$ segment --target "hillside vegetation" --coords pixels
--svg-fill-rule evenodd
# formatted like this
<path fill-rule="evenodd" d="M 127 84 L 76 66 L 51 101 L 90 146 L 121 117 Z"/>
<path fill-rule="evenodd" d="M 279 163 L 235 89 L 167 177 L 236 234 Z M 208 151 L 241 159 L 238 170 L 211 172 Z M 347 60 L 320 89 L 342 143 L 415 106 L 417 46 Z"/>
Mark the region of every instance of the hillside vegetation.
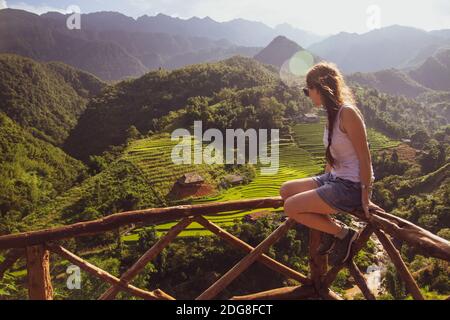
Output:
<path fill-rule="evenodd" d="M 27 58 L 21 57 L 16 55 L 0 54 L 0 109 L 16 122 L 31 132 L 37 137 L 48 142 L 58 145 L 62 144 L 72 128 L 76 125 L 78 118 L 84 111 L 89 98 L 99 93 L 105 85 L 93 76 L 60 63 L 39 63 Z"/>

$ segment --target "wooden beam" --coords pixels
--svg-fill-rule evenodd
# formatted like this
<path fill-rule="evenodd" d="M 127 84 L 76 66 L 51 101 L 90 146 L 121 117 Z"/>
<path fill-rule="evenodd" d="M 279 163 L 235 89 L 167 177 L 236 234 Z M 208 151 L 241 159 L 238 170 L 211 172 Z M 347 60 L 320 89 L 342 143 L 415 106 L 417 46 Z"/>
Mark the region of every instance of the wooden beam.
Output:
<path fill-rule="evenodd" d="M 255 249 L 248 244 L 225 230 L 202 216 L 195 217 L 196 222 L 197 222 L 232 245 L 236 247 L 241 249 L 246 252 L 250 252 Z M 311 280 L 304 275 L 297 271 L 290 268 L 271 258 L 265 254 L 262 254 L 257 260 L 271 269 L 284 275 L 289 278 L 296 280 L 304 284 L 312 284 Z"/>
<path fill-rule="evenodd" d="M 161 238 L 146 252 L 122 275 L 120 279 L 121 283 L 128 283 L 140 273 L 150 261 L 154 259 L 171 241 L 177 237 L 179 233 L 192 223 L 194 217 L 188 217 L 183 219 L 174 226 Z M 114 299 L 117 294 L 120 290 L 120 286 L 113 286 L 103 293 L 99 298 L 99 300 L 105 300 Z"/>
<path fill-rule="evenodd" d="M 190 216 L 194 216 L 212 214 L 223 212 L 249 209 L 266 208 L 277 208 L 283 206 L 283 200 L 279 197 L 270 197 L 268 198 L 262 198 L 200 204 L 194 205 L 184 205 L 161 208 L 153 208 L 142 210 L 131 211 L 113 214 L 100 219 L 77 223 L 70 225 L 36 231 L 0 236 L 0 249 L 25 247 L 36 244 L 76 237 L 91 235 L 101 233 L 119 228 L 120 226 L 145 222 L 147 225 L 164 223 L 178 220 Z"/>
<path fill-rule="evenodd" d="M 341 297 L 333 291 L 331 289 L 327 288 L 322 288 L 319 293 L 320 297 L 325 300 L 343 300 L 343 298 Z"/>
<path fill-rule="evenodd" d="M 256 247 L 245 257 L 240 261 L 231 269 L 197 298 L 196 300 L 205 300 L 214 298 L 217 294 L 221 292 L 227 285 L 237 277 L 245 270 L 262 254 L 273 244 L 284 235 L 285 235 L 286 231 L 296 224 L 295 220 L 290 218 L 284 222 L 268 237 L 264 240 Z"/>
<path fill-rule="evenodd" d="M 154 208 L 113 214 L 103 218 L 87 222 L 82 222 L 66 226 L 16 234 L 0 236 L 0 249 L 24 247 L 52 241 L 95 234 L 116 229 L 121 226 L 135 223 L 156 224 L 178 220 L 187 216 L 210 215 L 221 212 L 261 208 L 274 208 L 283 207 L 284 200 L 280 197 L 263 198 L 199 204 L 195 205 L 186 205 L 162 208 Z M 371 221 L 367 221 L 362 212 L 352 212 L 351 214 L 384 230 L 390 235 L 406 242 L 421 251 L 424 255 L 450 261 L 450 242 L 423 229 L 406 220 L 378 210 L 370 210 L 373 214 Z"/>
<path fill-rule="evenodd" d="M 48 244 L 47 247 L 53 252 L 66 259 L 72 263 L 78 266 L 83 270 L 103 280 L 104 281 L 113 285 L 117 285 L 121 287 L 121 289 L 135 296 L 148 300 L 174 300 L 174 298 L 160 290 L 156 290 L 152 292 L 149 292 L 138 288 L 126 283 L 121 282 L 118 278 L 99 268 L 85 260 L 77 256 L 61 246 L 52 244 Z"/>
<path fill-rule="evenodd" d="M 53 291 L 49 269 L 49 252 L 45 249 L 43 245 L 37 245 L 37 246 L 26 247 L 27 267 L 28 286 L 29 298 L 31 300 L 53 300 Z"/>
<path fill-rule="evenodd" d="M 373 212 L 371 221 L 367 221 L 367 220 L 362 213 L 352 213 L 364 221 L 369 222 L 376 228 L 381 229 L 392 237 L 404 241 L 415 248 L 423 255 L 433 257 L 444 260 L 450 261 L 450 242 L 416 225 L 411 222 L 391 214 L 377 210 Z"/>
<path fill-rule="evenodd" d="M 319 255 L 317 252 L 321 242 L 322 232 L 310 228 L 309 235 L 309 256 L 310 272 L 310 276 L 314 286 L 319 293 L 322 288 L 322 279 L 327 272 L 328 264 L 328 255 Z"/>
<path fill-rule="evenodd" d="M 392 262 L 396 268 L 400 276 L 405 283 L 406 287 L 413 297 L 414 299 L 419 300 L 424 300 L 424 298 L 420 291 L 418 286 L 416 282 L 407 268 L 406 265 L 402 259 L 400 254 L 394 246 L 389 238 L 385 235 L 383 231 L 379 230 L 374 230 L 377 236 L 384 248 L 390 257 Z"/>
<path fill-rule="evenodd" d="M 371 291 L 368 286 L 366 280 L 361 272 L 353 260 L 352 260 L 347 263 L 348 264 L 348 268 L 358 287 L 361 291 L 364 296 L 367 300 L 376 300 L 375 296 Z"/>
<path fill-rule="evenodd" d="M 318 299 L 319 297 L 314 287 L 309 285 L 299 286 L 284 287 L 270 290 L 247 295 L 239 296 L 234 296 L 229 300 L 297 300 L 314 299 Z"/>

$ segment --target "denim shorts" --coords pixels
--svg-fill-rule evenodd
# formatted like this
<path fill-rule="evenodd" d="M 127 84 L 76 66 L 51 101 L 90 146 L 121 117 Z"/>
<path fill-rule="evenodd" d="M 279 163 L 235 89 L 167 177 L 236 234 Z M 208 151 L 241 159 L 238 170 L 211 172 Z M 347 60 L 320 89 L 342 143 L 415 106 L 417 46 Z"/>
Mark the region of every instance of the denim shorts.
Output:
<path fill-rule="evenodd" d="M 319 187 L 316 189 L 319 196 L 329 205 L 338 211 L 349 212 L 359 211 L 363 210 L 361 198 L 361 187 L 360 182 L 354 182 L 350 180 L 337 177 L 328 172 L 311 178 L 317 182 Z"/>

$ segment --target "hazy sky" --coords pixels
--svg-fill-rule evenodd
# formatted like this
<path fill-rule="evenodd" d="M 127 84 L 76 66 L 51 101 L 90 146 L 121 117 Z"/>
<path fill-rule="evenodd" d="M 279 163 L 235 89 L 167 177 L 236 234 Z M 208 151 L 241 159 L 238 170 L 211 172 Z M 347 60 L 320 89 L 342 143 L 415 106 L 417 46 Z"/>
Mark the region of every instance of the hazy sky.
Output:
<path fill-rule="evenodd" d="M 286 22 L 296 27 L 321 34 L 333 34 L 342 31 L 361 33 L 369 31 L 368 18 L 371 22 L 375 11 L 367 12 L 369 7 L 375 5 L 379 8 L 379 21 L 381 26 L 396 24 L 415 27 L 427 30 L 442 29 L 450 28 L 450 0 L 312 0 L 308 1 L 300 0 L 131 0 L 127 1 L 116 0 L 0 0 L 0 7 L 20 8 L 37 13 L 42 13 L 50 10 L 64 12 L 71 5 L 77 5 L 83 13 L 99 11 L 118 11 L 130 16 L 137 17 L 145 14 L 152 15 L 159 13 L 185 18 L 189 18 L 193 16 L 203 17 L 208 16 L 218 21 L 225 21 L 240 18 L 263 22 L 271 26 Z"/>

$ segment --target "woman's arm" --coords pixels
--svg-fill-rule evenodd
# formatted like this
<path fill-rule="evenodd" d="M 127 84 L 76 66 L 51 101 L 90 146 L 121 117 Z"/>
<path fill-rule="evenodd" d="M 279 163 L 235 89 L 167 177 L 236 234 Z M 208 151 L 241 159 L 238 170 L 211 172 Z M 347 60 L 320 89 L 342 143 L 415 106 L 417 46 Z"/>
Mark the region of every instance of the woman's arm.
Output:
<path fill-rule="evenodd" d="M 372 182 L 372 172 L 371 157 L 368 144 L 366 132 L 364 125 L 363 120 L 356 110 L 352 108 L 346 108 L 341 112 L 342 116 L 342 121 L 344 129 L 352 143 L 356 151 L 359 160 L 361 184 L 371 188 Z M 367 188 L 362 190 L 362 201 L 364 210 L 367 216 L 370 202 L 369 189 Z"/>
<path fill-rule="evenodd" d="M 372 181 L 371 180 L 372 175 L 371 166 L 371 157 L 367 140 L 367 137 L 362 118 L 359 115 L 355 109 L 351 108 L 345 108 L 342 112 L 342 120 L 343 126 L 350 140 L 356 151 L 359 160 L 360 166 L 360 175 L 361 183 L 367 185 L 371 185 Z"/>

